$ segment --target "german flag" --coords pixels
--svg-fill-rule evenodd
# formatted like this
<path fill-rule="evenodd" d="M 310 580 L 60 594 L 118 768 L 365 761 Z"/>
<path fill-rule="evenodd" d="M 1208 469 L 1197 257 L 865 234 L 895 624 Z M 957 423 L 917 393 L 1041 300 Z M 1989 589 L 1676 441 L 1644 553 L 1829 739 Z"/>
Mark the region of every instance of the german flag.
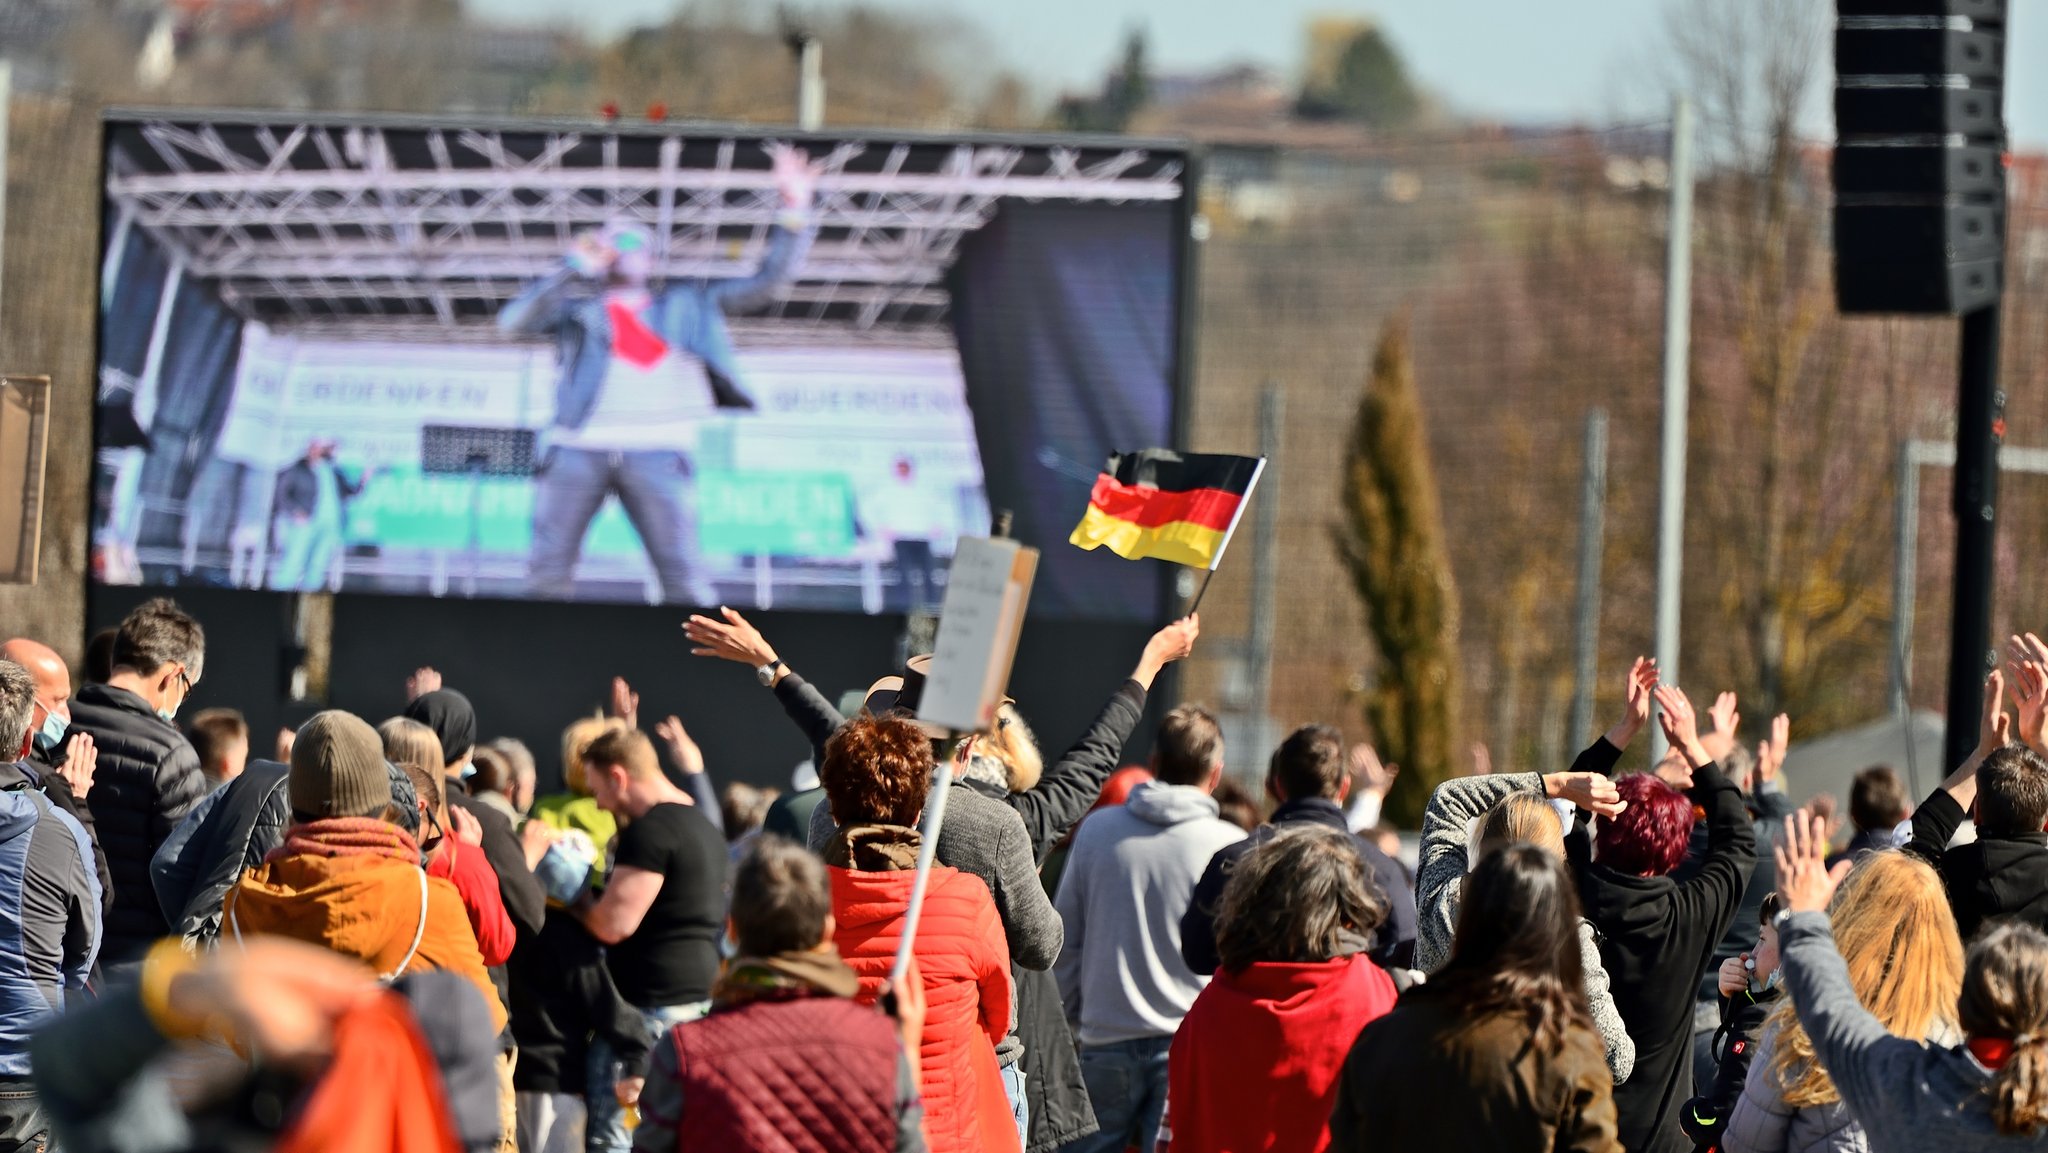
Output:
<path fill-rule="evenodd" d="M 1127 559 L 1155 558 L 1212 571 L 1219 562 L 1266 461 L 1262 458 L 1178 453 L 1160 448 L 1112 456 L 1093 486 L 1088 509 L 1069 542 L 1087 551 L 1102 546 Z"/>

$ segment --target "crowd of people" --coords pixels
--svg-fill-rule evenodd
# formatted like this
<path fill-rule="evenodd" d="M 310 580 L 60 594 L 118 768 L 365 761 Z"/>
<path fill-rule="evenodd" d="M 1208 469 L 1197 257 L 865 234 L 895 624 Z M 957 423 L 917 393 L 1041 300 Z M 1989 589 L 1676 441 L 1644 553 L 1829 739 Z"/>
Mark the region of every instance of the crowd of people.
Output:
<path fill-rule="evenodd" d="M 485 740 L 477 707 L 430 668 L 410 678 L 397 716 L 319 712 L 261 758 L 239 713 L 178 714 L 206 671 L 203 628 L 170 600 L 152 600 L 91 644 L 79 684 L 56 650 L 24 637 L 0 645 L 0 737 L 17 755 L 0 777 L 0 1153 L 272 1149 L 573 1153 L 633 1150 L 1237 1153 L 1405 1148 L 1651 1153 L 2048 1147 L 2048 644 L 2018 636 L 1986 684 L 1977 751 L 1916 807 L 1888 768 L 1857 776 L 1844 836 L 1825 797 L 1795 809 L 1785 793 L 1786 717 L 1752 751 L 1731 693 L 1701 712 L 1646 659 L 1629 668 L 1620 717 L 1563 772 L 1481 772 L 1436 787 L 1411 862 L 1377 817 L 1395 770 L 1327 724 L 1301 726 L 1269 753 L 1263 799 L 1230 796 L 1222 727 L 1196 704 L 1165 711 L 1144 766 L 1123 762 L 1159 675 L 1198 644 L 1193 616 L 1153 634 L 1076 745 L 1049 756 L 1013 701 L 986 734 L 950 734 L 915 719 L 929 664 L 913 657 L 845 716 L 737 612 L 689 618 L 693 654 L 746 666 L 813 750 L 786 793 L 716 778 L 680 718 L 642 727 L 637 693 L 623 682 L 561 737 L 562 793 L 539 797 L 537 758 L 517 740 Z M 1650 772 L 1617 772 L 1626 748 L 1654 722 L 1671 750 Z"/>

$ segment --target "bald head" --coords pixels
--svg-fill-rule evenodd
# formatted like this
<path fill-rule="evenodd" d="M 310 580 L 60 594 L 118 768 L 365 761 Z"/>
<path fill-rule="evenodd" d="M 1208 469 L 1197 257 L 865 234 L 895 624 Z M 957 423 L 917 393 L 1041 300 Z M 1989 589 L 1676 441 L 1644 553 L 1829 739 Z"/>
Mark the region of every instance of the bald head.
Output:
<path fill-rule="evenodd" d="M 26 638 L 14 638 L 0 645 L 0 658 L 17 663 L 27 670 L 34 679 L 39 704 L 69 721 L 68 703 L 71 693 L 71 680 L 68 666 L 55 650 L 40 642 Z"/>

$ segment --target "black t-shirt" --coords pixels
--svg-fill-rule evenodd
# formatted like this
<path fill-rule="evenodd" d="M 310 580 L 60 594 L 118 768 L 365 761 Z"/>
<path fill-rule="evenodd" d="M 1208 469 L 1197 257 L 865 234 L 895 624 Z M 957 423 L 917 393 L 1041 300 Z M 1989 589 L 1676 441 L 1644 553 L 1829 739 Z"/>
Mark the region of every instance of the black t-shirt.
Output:
<path fill-rule="evenodd" d="M 691 806 L 664 802 L 619 830 L 615 866 L 641 868 L 664 878 L 660 889 L 635 934 L 607 950 L 609 967 L 621 995 L 634 1006 L 651 1009 L 707 1000 L 720 963 L 717 945 L 722 931 L 728 850 L 723 836 Z"/>

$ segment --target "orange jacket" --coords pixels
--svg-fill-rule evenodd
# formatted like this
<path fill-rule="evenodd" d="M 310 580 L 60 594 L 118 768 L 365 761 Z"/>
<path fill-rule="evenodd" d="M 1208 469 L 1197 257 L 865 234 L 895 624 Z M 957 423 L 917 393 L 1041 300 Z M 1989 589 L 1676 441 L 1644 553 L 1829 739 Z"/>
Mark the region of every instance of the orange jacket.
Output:
<path fill-rule="evenodd" d="M 914 948 L 928 1000 L 920 1053 L 927 1142 L 933 1153 L 1019 1153 L 1020 1143 L 995 1058 L 995 1047 L 1010 1030 L 1012 995 L 1007 939 L 988 888 L 978 877 L 936 864 L 932 869 Z M 860 1001 L 873 1004 L 893 962 L 915 873 L 911 871 L 871 872 L 832 867 L 831 874 L 836 943 L 844 960 L 860 978 Z"/>
<path fill-rule="evenodd" d="M 483 992 L 497 1030 L 505 1028 L 506 1012 L 489 977 L 459 893 L 447 879 L 425 877 L 426 908 L 421 908 L 421 868 L 386 856 L 327 856 L 301 854 L 280 857 L 247 871 L 224 899 L 226 936 L 267 933 L 313 943 L 364 961 L 387 977 L 405 961 L 417 933 L 420 943 L 406 970 L 446 970 L 460 974 Z"/>

